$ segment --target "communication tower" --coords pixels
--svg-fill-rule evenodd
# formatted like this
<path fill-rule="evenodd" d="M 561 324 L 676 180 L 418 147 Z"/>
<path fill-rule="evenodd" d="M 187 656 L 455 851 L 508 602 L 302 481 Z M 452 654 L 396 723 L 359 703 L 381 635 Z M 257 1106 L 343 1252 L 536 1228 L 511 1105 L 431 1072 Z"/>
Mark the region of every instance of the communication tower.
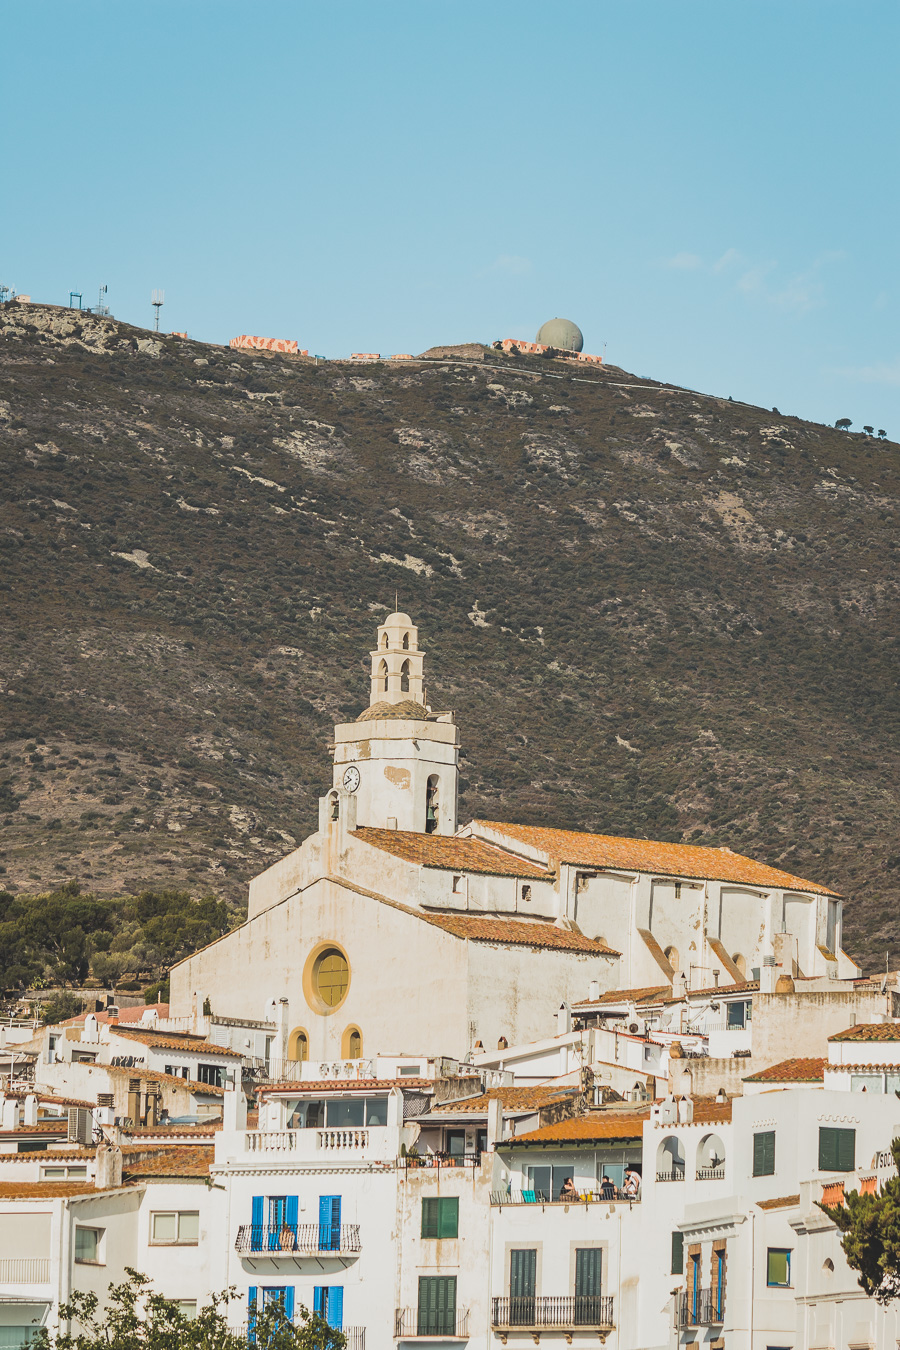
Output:
<path fill-rule="evenodd" d="M 106 296 L 108 288 L 105 283 L 99 287 L 98 303 L 94 311 L 97 316 L 108 316 L 110 312 L 108 305 L 105 304 L 104 297 Z"/>
<path fill-rule="evenodd" d="M 164 291 L 160 289 L 155 289 L 152 293 L 151 303 L 155 309 L 155 330 L 159 332 L 159 313 L 160 309 L 164 303 Z"/>
<path fill-rule="evenodd" d="M 76 298 L 78 302 L 77 309 L 82 310 L 82 293 L 73 291 L 70 291 L 69 296 L 69 307 L 71 308 L 75 307 L 73 302 Z"/>
<path fill-rule="evenodd" d="M 0 282 L 0 303 L 4 303 L 12 292 L 12 288 Z"/>

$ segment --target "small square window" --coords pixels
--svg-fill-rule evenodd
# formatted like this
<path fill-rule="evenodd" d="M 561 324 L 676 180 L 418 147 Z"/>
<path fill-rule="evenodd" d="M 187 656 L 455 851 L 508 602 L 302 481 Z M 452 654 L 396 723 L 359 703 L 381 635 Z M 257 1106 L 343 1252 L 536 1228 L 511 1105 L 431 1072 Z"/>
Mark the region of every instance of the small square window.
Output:
<path fill-rule="evenodd" d="M 530 902 L 532 897 L 532 889 L 530 885 L 526 884 L 522 886 L 521 893 L 523 902 Z"/>
<path fill-rule="evenodd" d="M 186 1318 L 193 1320 L 197 1314 L 197 1300 L 175 1300 L 176 1306 L 180 1314 Z"/>
<path fill-rule="evenodd" d="M 95 1228 L 77 1226 L 75 1230 L 75 1237 L 74 1260 L 79 1263 L 102 1264 L 101 1247 L 101 1241 L 104 1230 Z"/>
<path fill-rule="evenodd" d="M 767 1286 L 772 1287 L 790 1287 L 791 1249 L 777 1249 L 769 1248 L 767 1252 Z"/>
<path fill-rule="evenodd" d="M 452 884 L 452 892 L 458 894 L 462 892 L 464 888 L 464 879 L 462 875 L 453 875 Z"/>
<path fill-rule="evenodd" d="M 154 1212 L 151 1216 L 151 1244 L 197 1245 L 199 1241 L 199 1211 L 185 1211 L 183 1212 Z"/>

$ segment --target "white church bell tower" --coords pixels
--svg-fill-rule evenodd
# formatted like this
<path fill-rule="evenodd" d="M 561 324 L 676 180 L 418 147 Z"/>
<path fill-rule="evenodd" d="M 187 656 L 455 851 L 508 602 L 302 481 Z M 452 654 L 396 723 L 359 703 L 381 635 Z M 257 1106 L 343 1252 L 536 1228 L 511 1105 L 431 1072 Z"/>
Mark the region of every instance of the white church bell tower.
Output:
<path fill-rule="evenodd" d="M 370 705 L 355 722 L 335 726 L 334 787 L 355 796 L 356 825 L 427 833 L 454 834 L 457 828 L 458 763 L 458 733 L 452 712 L 434 713 L 428 705 L 424 681 L 424 655 L 418 648 L 418 631 L 407 614 L 397 612 L 389 615 L 377 631 L 376 645 L 371 654 Z"/>

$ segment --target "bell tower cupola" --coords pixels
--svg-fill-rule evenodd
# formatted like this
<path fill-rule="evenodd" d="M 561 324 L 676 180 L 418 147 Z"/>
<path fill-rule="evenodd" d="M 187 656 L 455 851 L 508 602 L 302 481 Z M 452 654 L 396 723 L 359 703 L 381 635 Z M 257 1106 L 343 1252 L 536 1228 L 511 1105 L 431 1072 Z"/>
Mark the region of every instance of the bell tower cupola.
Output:
<path fill-rule="evenodd" d="M 424 654 L 418 648 L 418 630 L 406 613 L 395 612 L 377 629 L 377 648 L 371 652 L 371 684 L 370 707 L 382 702 L 394 704 L 409 700 L 425 707 L 426 695 L 423 679 Z"/>
<path fill-rule="evenodd" d="M 418 647 L 418 632 L 409 615 L 395 611 L 378 628 L 375 648 L 371 651 L 370 704 L 355 722 L 335 726 L 333 787 L 354 795 L 356 826 L 453 835 L 457 828 L 458 769 L 459 743 L 453 712 L 435 712 L 428 706 L 424 680 L 424 654 Z"/>

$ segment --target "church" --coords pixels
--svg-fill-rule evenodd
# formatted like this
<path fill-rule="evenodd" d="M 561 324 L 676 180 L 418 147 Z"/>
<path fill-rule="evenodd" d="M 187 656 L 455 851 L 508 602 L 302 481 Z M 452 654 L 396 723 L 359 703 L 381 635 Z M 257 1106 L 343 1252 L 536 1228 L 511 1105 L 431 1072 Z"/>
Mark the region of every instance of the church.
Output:
<path fill-rule="evenodd" d="M 171 1016 L 185 1018 L 208 1003 L 217 1015 L 270 1021 L 273 1001 L 289 1009 L 288 1057 L 319 1061 L 426 1052 L 464 1058 L 472 1051 L 545 1037 L 552 1011 L 609 990 L 657 986 L 701 988 L 759 979 L 762 966 L 774 964 L 775 935 L 789 934 L 794 978 L 853 977 L 859 970 L 841 948 L 842 902 L 832 890 L 722 848 L 709 848 L 481 820 L 458 822 L 459 736 L 454 713 L 430 707 L 417 627 L 399 611 L 380 624 L 371 658 L 370 706 L 353 722 L 335 726 L 333 787 L 320 799 L 318 830 L 250 883 L 247 922 L 177 965 L 171 972 Z"/>

